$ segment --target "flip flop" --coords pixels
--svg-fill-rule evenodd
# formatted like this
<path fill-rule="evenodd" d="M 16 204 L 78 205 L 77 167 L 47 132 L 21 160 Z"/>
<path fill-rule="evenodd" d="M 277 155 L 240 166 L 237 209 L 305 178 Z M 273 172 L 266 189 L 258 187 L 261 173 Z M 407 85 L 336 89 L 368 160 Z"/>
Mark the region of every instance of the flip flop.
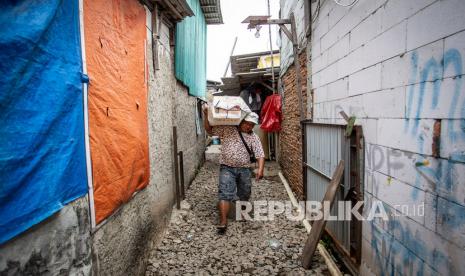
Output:
<path fill-rule="evenodd" d="M 219 235 L 223 235 L 225 234 L 227 229 L 227 225 L 221 225 L 217 226 L 217 234 Z"/>

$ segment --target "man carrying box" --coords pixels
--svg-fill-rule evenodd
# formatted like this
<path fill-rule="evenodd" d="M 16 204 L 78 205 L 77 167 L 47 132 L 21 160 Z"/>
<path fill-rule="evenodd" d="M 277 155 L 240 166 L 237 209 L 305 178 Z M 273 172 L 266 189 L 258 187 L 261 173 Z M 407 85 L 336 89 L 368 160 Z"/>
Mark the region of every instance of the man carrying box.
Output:
<path fill-rule="evenodd" d="M 245 118 L 240 122 L 239 126 L 211 126 L 208 120 L 208 107 L 204 107 L 204 127 L 209 135 L 219 136 L 222 144 L 220 160 L 220 168 L 218 192 L 219 201 L 218 205 L 220 222 L 217 228 L 219 235 L 225 234 L 227 227 L 227 215 L 229 211 L 231 202 L 238 199 L 242 201 L 248 201 L 250 197 L 251 191 L 252 163 L 258 162 L 258 170 L 256 176 L 257 181 L 263 177 L 264 165 L 264 152 L 258 136 L 253 132 L 253 128 L 258 122 L 258 115 L 252 112 L 247 114 Z"/>

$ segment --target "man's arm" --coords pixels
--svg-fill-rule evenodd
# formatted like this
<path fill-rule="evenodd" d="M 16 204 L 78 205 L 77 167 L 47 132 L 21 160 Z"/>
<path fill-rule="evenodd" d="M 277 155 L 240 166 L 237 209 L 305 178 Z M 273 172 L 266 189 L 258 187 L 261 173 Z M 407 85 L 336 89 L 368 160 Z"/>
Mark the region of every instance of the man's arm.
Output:
<path fill-rule="evenodd" d="M 258 159 L 258 170 L 256 175 L 256 179 L 257 181 L 262 178 L 263 178 L 264 172 L 264 170 L 265 158 L 263 157 L 259 158 Z"/>
<path fill-rule="evenodd" d="M 208 119 L 208 105 L 204 105 L 203 107 L 204 119 L 204 127 L 207 133 L 211 136 L 213 132 L 212 126 L 209 124 Z"/>
<path fill-rule="evenodd" d="M 253 150 L 258 162 L 258 170 L 256 175 L 256 179 L 257 181 L 262 178 L 263 178 L 264 174 L 265 156 L 263 148 L 260 140 L 258 136 L 254 133 L 253 146 Z"/>

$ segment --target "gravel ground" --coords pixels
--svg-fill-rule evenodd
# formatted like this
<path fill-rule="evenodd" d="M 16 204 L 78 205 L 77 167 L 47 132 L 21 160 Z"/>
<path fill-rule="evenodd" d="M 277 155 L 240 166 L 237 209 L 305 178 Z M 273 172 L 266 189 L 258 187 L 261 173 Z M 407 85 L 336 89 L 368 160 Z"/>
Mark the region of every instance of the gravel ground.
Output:
<path fill-rule="evenodd" d="M 217 213 L 217 197 L 218 165 L 207 162 L 202 168 L 186 194 L 186 200 L 180 210 L 174 210 L 169 227 L 158 247 L 153 250 L 145 275 L 296 275 L 330 275 L 322 257 L 317 251 L 314 256 L 312 269 L 306 270 L 300 267 L 300 257 L 306 237 L 306 232 L 301 223 L 287 220 L 284 215 L 279 215 L 272 221 L 229 221 L 228 228 L 226 235 L 220 236 L 216 233 Z M 272 177 L 253 184 L 251 200 L 288 200 L 288 196 L 278 177 Z"/>

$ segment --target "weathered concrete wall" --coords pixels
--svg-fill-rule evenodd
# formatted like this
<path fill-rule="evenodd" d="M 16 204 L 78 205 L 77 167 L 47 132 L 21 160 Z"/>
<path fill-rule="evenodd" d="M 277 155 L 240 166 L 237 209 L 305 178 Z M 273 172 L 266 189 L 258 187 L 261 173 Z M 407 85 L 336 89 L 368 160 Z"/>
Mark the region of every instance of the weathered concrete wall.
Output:
<path fill-rule="evenodd" d="M 174 199 L 172 137 L 172 129 L 174 118 L 174 106 L 175 80 L 173 72 L 172 53 L 169 42 L 169 30 L 167 26 L 162 24 L 160 40 L 158 47 L 160 69 L 155 72 L 153 68 L 150 37 L 147 47 L 148 51 L 147 59 L 149 66 L 149 92 L 148 99 L 150 162 L 150 184 L 143 190 L 139 192 L 115 214 L 111 216 L 103 226 L 93 235 L 94 255 L 97 271 L 102 275 L 140 275 L 144 274 L 150 249 L 164 230 L 168 223 Z M 149 23 L 147 28 L 151 28 Z"/>
<path fill-rule="evenodd" d="M 311 57 L 312 85 L 314 92 L 314 121 L 329 123 L 344 123 L 338 112 L 344 110 L 347 114 L 357 116 L 357 124 L 362 125 L 366 143 L 364 196 L 367 211 L 374 200 L 381 200 L 389 212 L 403 212 L 406 216 L 390 218 L 389 222 L 364 222 L 363 233 L 362 274 L 376 274 L 465 275 L 465 196 L 465 133 L 463 129 L 465 101 L 463 70 L 465 51 L 465 2 L 461 0 L 433 0 L 415 1 L 393 0 L 360 0 L 354 7 L 348 8 L 338 6 L 332 1 L 324 1 L 319 16 L 313 26 Z M 424 203 L 424 216 L 413 213 Z M 408 206 L 403 211 L 400 205 Z"/>
<path fill-rule="evenodd" d="M 150 24 L 148 24 L 147 60 L 149 67 L 149 86 L 148 99 L 150 163 L 151 176 L 149 185 L 138 193 L 127 203 L 122 206 L 104 222 L 91 232 L 88 199 L 83 197 L 64 207 L 60 212 L 4 245 L 0 247 L 0 275 L 36 274 L 51 275 L 63 274 L 69 275 L 144 275 L 150 250 L 163 233 L 168 223 L 174 201 L 174 188 L 172 140 L 172 126 L 178 124 L 179 149 L 185 151 L 185 178 L 187 184 L 194 176 L 196 169 L 202 161 L 204 145 L 203 134 L 197 136 L 195 130 L 195 107 L 196 99 L 188 96 L 185 88 L 178 85 L 174 76 L 173 53 L 169 40 L 169 28 L 162 23 L 160 41 L 158 46 L 160 70 L 154 72 L 152 60 Z"/>
<path fill-rule="evenodd" d="M 302 173 L 302 142 L 300 118 L 300 108 L 298 95 L 296 87 L 296 72 L 293 64 L 281 79 L 282 84 L 284 88 L 282 95 L 282 108 L 283 112 L 282 129 L 280 133 L 279 161 L 284 175 L 289 182 L 292 189 L 301 199 L 304 195 L 304 191 Z M 301 67 L 302 87 L 306 87 L 307 71 L 306 61 L 307 59 L 306 52 L 302 52 L 299 56 Z M 303 104 L 304 108 L 307 103 L 307 95 L 306 90 L 302 90 Z"/>
<path fill-rule="evenodd" d="M 90 231 L 90 222 L 88 210 L 88 199 L 85 197 L 77 200 L 66 206 L 59 212 L 13 239 L 0 247 L 0 275 L 90 275 L 92 267 Z"/>
<path fill-rule="evenodd" d="M 179 82 L 177 82 L 176 97 L 175 115 L 178 135 L 178 150 L 183 151 L 184 165 L 184 173 L 185 187 L 187 188 L 188 184 L 193 180 L 198 170 L 203 165 L 205 149 L 205 133 L 201 117 L 199 117 L 199 125 L 200 133 L 197 135 L 196 120 L 197 98 L 189 95 L 186 87 Z M 199 116 L 201 116 L 201 112 L 199 112 Z"/>

